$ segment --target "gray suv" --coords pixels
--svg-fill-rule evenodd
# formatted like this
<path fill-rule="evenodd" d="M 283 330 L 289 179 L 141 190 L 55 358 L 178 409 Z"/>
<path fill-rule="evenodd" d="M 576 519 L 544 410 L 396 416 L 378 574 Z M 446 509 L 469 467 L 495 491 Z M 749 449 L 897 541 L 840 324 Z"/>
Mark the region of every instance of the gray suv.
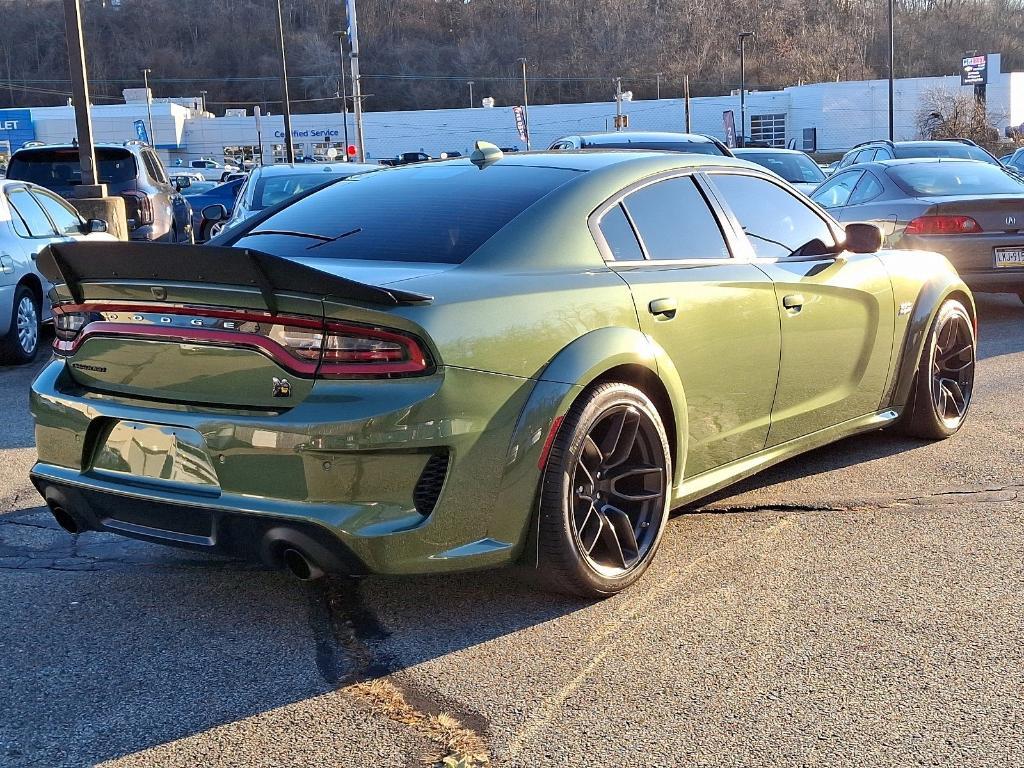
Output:
<path fill-rule="evenodd" d="M 131 141 L 123 144 L 97 144 L 95 148 L 99 182 L 107 184 L 109 194 L 121 196 L 125 201 L 130 240 L 137 241 L 193 242 L 191 207 L 188 202 L 170 182 L 161 161 L 153 149 L 142 142 Z M 75 197 L 74 188 L 82 183 L 78 146 L 72 145 L 27 146 L 15 151 L 10 160 L 6 178 L 30 182 L 46 188 L 68 199 Z"/>

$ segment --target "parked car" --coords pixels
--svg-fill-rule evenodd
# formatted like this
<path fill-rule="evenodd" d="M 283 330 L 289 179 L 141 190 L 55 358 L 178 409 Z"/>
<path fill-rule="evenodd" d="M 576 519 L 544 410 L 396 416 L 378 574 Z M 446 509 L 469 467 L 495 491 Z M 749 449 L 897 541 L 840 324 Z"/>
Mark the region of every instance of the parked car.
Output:
<path fill-rule="evenodd" d="M 109 194 L 121 196 L 125 201 L 130 240 L 145 241 L 192 242 L 191 209 L 187 201 L 170 182 L 159 158 L 152 148 L 138 141 L 131 141 L 123 144 L 97 144 L 95 150 L 99 181 L 107 185 Z M 78 146 L 68 144 L 24 147 L 13 153 L 9 165 L 8 178 L 36 183 L 66 198 L 75 197 L 75 187 L 82 183 Z"/>
<path fill-rule="evenodd" d="M 216 183 L 214 182 L 207 182 L 204 175 L 196 171 L 176 169 L 168 170 L 168 179 L 173 186 L 180 191 L 184 192 L 184 188 L 194 183 Z"/>
<path fill-rule="evenodd" d="M 1009 155 L 999 159 L 1005 166 L 1019 174 L 1024 174 L 1024 148 L 1019 148 Z"/>
<path fill-rule="evenodd" d="M 607 149 L 641 149 L 682 152 L 728 156 L 733 156 L 732 152 L 724 143 L 713 137 L 701 134 L 662 132 L 621 131 L 623 132 L 587 133 L 565 136 L 553 142 L 548 149 L 555 150 Z"/>
<path fill-rule="evenodd" d="M 220 205 L 224 206 L 226 217 L 230 217 L 246 177 L 242 176 L 218 185 L 212 182 L 204 182 L 197 191 L 189 194 L 198 185 L 194 185 L 182 192 L 187 195 L 193 210 L 193 229 L 197 242 L 203 242 L 213 237 L 215 222 L 203 222 L 202 211 L 212 205 Z"/>
<path fill-rule="evenodd" d="M 811 193 L 826 177 L 820 167 L 804 152 L 796 150 L 773 148 L 741 148 L 733 150 L 733 154 L 737 157 L 757 164 L 767 168 L 806 194 Z"/>
<path fill-rule="evenodd" d="M 1024 302 L 1024 181 L 1000 167 L 972 160 L 910 159 L 873 162 L 842 170 L 818 188 L 810 197 L 843 222 L 872 222 L 879 225 L 892 247 L 942 252 L 953 264 L 967 284 L 977 291 L 1017 293 Z"/>
<path fill-rule="evenodd" d="M 236 172 L 240 170 L 237 165 L 221 163 L 209 158 L 202 158 L 189 161 L 187 165 L 188 169 L 200 173 L 206 180 L 215 181 L 224 181 L 229 173 Z"/>
<path fill-rule="evenodd" d="M 106 233 L 106 222 L 95 220 L 86 222 L 65 200 L 45 189 L 29 183 L 8 180 L 0 182 L 0 363 L 25 363 L 34 359 L 39 348 L 41 325 L 52 318 L 48 293 L 51 285 L 37 269 L 36 260 L 41 249 L 50 243 L 87 240 L 115 241 L 114 237 Z"/>
<path fill-rule="evenodd" d="M 396 156 L 395 158 L 387 158 L 379 160 L 377 164 L 388 166 L 398 166 L 428 161 L 433 159 L 429 154 L 422 152 L 407 152 Z"/>
<path fill-rule="evenodd" d="M 202 230 L 208 237 L 217 235 L 224 229 L 232 227 L 262 211 L 280 204 L 291 198 L 317 186 L 342 178 L 380 169 L 376 164 L 343 162 L 330 164 L 278 164 L 258 167 L 249 174 L 237 196 L 233 210 L 228 211 L 227 206 L 219 207 L 219 203 L 209 205 L 200 211 L 203 219 Z"/>
<path fill-rule="evenodd" d="M 972 141 L 967 139 L 948 139 L 928 141 L 902 141 L 896 142 L 881 140 L 866 142 L 857 145 L 843 156 L 839 162 L 837 170 L 859 163 L 897 159 L 920 158 L 949 158 L 970 159 L 997 165 L 1001 165 L 995 157 Z"/>
<path fill-rule="evenodd" d="M 665 152 L 503 153 L 480 144 L 472 157 L 411 166 L 338 181 L 254 216 L 207 247 L 61 245 L 39 263 L 46 274 L 61 281 L 54 254 L 65 266 L 54 361 L 35 379 L 31 401 L 39 449 L 31 478 L 60 524 L 70 531 L 102 530 L 164 543 L 258 558 L 307 580 L 325 572 L 446 573 L 521 562 L 556 589 L 593 597 L 608 596 L 637 581 L 656 553 L 671 510 L 780 461 L 852 434 L 898 426 L 930 440 L 949 437 L 965 422 L 974 384 L 975 307 L 969 290 L 944 258 L 934 253 L 879 251 L 881 235 L 874 225 L 842 225 L 768 171 L 730 158 Z M 116 285 L 141 278 L 153 293 L 127 312 L 112 302 Z"/>

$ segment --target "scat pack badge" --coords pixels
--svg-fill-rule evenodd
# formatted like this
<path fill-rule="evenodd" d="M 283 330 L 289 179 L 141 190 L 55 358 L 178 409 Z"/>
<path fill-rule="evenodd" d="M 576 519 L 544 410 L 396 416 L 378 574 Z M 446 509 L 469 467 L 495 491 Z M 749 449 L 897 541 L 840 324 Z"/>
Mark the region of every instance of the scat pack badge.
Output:
<path fill-rule="evenodd" d="M 287 378 L 283 378 L 273 377 L 272 381 L 273 385 L 273 398 L 283 398 L 291 396 L 291 385 Z"/>

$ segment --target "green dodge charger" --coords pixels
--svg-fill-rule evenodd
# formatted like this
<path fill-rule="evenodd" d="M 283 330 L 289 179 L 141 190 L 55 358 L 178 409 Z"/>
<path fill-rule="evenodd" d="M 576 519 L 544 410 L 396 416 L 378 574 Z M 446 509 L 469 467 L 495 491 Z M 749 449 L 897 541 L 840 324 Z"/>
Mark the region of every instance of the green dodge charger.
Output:
<path fill-rule="evenodd" d="M 520 563 L 554 588 L 587 596 L 611 595 L 639 579 L 656 553 L 670 511 L 791 456 L 859 432 L 895 426 L 926 440 L 952 436 L 965 420 L 974 384 L 976 309 L 970 292 L 944 257 L 927 252 L 880 251 L 880 231 L 868 224 L 841 225 L 778 178 L 744 161 L 724 157 L 635 151 L 526 153 L 509 156 L 482 142 L 472 157 L 385 170 L 328 184 L 259 215 L 202 247 L 92 243 L 54 245 L 38 257 L 41 270 L 55 283 L 56 355 L 34 382 L 31 395 L 39 457 L 31 478 L 61 526 L 73 533 L 92 530 L 265 561 L 308 580 L 326 572 L 407 574 L 447 572 Z"/>

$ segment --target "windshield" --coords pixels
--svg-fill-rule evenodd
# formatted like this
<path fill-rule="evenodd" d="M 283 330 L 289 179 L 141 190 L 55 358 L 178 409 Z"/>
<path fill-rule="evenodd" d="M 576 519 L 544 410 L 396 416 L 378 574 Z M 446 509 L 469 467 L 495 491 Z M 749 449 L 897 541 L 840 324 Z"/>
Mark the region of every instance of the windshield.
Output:
<path fill-rule="evenodd" d="M 950 158 L 978 160 L 990 164 L 997 164 L 996 160 L 981 148 L 952 141 L 939 144 L 929 145 L 896 145 L 895 154 L 897 158 Z"/>
<path fill-rule="evenodd" d="M 69 189 L 82 183 L 78 148 L 36 149 L 19 151 L 11 160 L 7 174 L 8 178 L 32 182 L 55 191 Z M 137 174 L 136 162 L 131 152 L 125 149 L 105 147 L 97 147 L 95 151 L 99 175 L 98 183 L 113 184 L 122 184 L 133 181 Z"/>
<path fill-rule="evenodd" d="M 347 174 L 341 174 L 320 170 L 284 175 L 265 175 L 260 177 L 253 186 L 251 195 L 248 201 L 248 209 L 253 212 L 262 210 L 274 206 L 313 188 L 342 177 Z"/>
<path fill-rule="evenodd" d="M 181 194 L 187 197 L 203 194 L 215 188 L 218 184 L 214 182 L 203 182 L 193 181 L 190 185 L 181 190 Z"/>
<path fill-rule="evenodd" d="M 322 189 L 271 215 L 233 244 L 237 247 L 249 247 L 282 256 L 421 262 L 460 263 L 523 210 L 582 172 L 561 168 L 492 165 L 482 170 L 468 163 L 413 166 L 357 176 Z"/>
<path fill-rule="evenodd" d="M 910 195 L 918 197 L 936 197 L 962 195 L 1006 194 L 1024 194 L 1024 183 L 995 165 L 973 162 L 932 162 L 890 167 L 888 173 L 898 186 Z"/>
<path fill-rule="evenodd" d="M 757 164 L 769 169 L 788 182 L 793 183 L 811 183 L 816 184 L 822 182 L 826 177 L 817 164 L 806 155 L 797 153 L 780 152 L 776 153 L 766 152 L 742 153 L 736 154 L 743 159 Z"/>

